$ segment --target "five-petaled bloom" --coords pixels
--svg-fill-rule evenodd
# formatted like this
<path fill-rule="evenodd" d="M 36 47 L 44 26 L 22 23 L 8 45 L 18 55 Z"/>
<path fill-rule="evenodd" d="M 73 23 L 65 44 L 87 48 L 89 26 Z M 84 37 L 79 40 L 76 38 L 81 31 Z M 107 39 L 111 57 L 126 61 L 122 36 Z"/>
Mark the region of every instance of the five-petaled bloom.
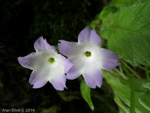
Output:
<path fill-rule="evenodd" d="M 106 49 L 100 48 L 101 39 L 97 34 L 95 30 L 90 30 L 90 28 L 85 28 L 85 29 L 81 31 L 78 37 L 78 42 L 70 42 L 62 40 L 60 40 L 60 42 L 58 45 L 58 46 L 60 53 L 68 57 L 68 58 L 73 65 L 71 69 L 67 72 L 67 79 L 75 79 L 81 75 L 82 74 L 84 78 L 87 85 L 92 88 L 96 88 L 96 86 L 101 87 L 103 75 L 101 69 L 108 70 L 110 70 L 114 68 L 120 64 L 117 62 L 119 58 L 118 55 Z"/>
<path fill-rule="evenodd" d="M 72 63 L 64 57 L 62 55 L 58 54 L 54 46 L 49 45 L 45 39 L 42 38 L 44 37 L 41 37 L 35 42 L 34 47 L 36 51 L 24 57 L 18 57 L 18 60 L 21 65 L 26 68 L 33 70 L 33 71 L 30 77 L 29 82 L 32 86 L 33 84 L 33 88 L 38 88 L 42 87 L 49 81 L 53 86 L 56 90 L 58 90 L 63 91 L 66 86 L 66 79 L 65 72 L 66 74 L 71 67 L 72 67 Z"/>

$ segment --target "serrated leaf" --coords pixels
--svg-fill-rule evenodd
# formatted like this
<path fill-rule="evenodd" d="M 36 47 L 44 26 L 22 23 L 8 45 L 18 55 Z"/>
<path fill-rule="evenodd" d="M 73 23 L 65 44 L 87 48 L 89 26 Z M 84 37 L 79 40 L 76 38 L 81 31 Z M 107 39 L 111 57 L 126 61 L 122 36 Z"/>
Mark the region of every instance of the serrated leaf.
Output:
<path fill-rule="evenodd" d="M 84 99 L 88 104 L 92 110 L 94 110 L 94 106 L 91 99 L 91 95 L 90 92 L 91 94 L 91 89 L 87 86 L 84 80 L 83 79 L 80 85 L 81 94 Z"/>
<path fill-rule="evenodd" d="M 118 11 L 115 13 L 111 15 L 110 15 L 103 19 L 103 29 L 101 33 L 101 36 L 108 39 L 108 48 L 119 55 L 122 58 L 134 65 L 142 64 L 145 65 L 150 65 L 150 1 L 149 1 L 145 3 L 139 3 L 129 6 L 120 7 Z"/>

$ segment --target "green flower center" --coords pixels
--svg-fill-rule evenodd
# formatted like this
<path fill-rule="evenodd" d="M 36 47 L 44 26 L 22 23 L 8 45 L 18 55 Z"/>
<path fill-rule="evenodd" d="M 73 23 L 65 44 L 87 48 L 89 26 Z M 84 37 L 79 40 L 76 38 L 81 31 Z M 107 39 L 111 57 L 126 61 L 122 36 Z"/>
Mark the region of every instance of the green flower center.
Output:
<path fill-rule="evenodd" d="M 55 61 L 55 59 L 54 58 L 49 58 L 48 62 L 49 61 L 52 65 Z"/>
<path fill-rule="evenodd" d="M 87 51 L 84 53 L 86 57 L 91 57 L 92 56 L 91 52 Z"/>

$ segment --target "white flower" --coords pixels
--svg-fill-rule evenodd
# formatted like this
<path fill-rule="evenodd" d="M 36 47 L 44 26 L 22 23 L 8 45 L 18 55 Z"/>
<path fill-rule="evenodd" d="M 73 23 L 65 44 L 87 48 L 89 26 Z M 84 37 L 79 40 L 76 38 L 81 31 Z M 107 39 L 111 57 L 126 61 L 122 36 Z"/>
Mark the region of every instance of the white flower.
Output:
<path fill-rule="evenodd" d="M 59 41 L 62 42 L 58 44 L 58 46 L 60 53 L 68 57 L 68 58 L 71 62 L 73 65 L 73 66 L 67 73 L 67 79 L 75 79 L 81 75 L 82 74 L 84 78 L 87 85 L 92 88 L 96 88 L 96 86 L 101 87 L 102 83 L 102 77 L 103 75 L 101 69 L 110 70 L 114 68 L 119 65 L 118 60 L 118 55 L 106 49 L 100 48 L 100 45 L 101 39 L 94 30 L 90 30 L 89 28 L 85 28 L 85 29 L 81 31 L 78 37 L 78 42 L 70 42 L 62 40 Z"/>
<path fill-rule="evenodd" d="M 57 54 L 57 52 L 54 46 L 49 45 L 46 40 L 43 39 L 43 37 L 41 37 L 35 42 L 34 47 L 36 51 L 24 57 L 18 57 L 18 60 L 21 65 L 26 68 L 33 70 L 33 71 L 30 77 L 29 82 L 32 86 L 33 84 L 33 88 L 38 88 L 42 87 L 49 81 L 53 86 L 56 90 L 64 90 L 65 86 L 66 88 L 65 82 L 66 84 L 66 78 L 65 73 L 69 72 L 68 71 L 72 66 L 72 65 L 66 58 L 59 54 Z"/>

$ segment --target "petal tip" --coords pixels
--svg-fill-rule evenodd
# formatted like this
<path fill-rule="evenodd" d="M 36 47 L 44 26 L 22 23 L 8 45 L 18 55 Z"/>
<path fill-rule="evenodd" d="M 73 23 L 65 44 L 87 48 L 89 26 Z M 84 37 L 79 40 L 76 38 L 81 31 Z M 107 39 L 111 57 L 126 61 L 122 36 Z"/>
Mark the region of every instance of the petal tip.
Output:
<path fill-rule="evenodd" d="M 96 89 L 96 85 L 94 86 L 87 84 L 90 88 L 95 89 Z"/>
<path fill-rule="evenodd" d="M 31 85 L 33 85 L 33 87 L 31 88 L 36 89 L 41 88 L 48 82 L 46 81 L 37 81 Z"/>
<path fill-rule="evenodd" d="M 66 79 L 70 80 L 74 80 L 75 79 L 71 77 L 67 75 L 66 74 Z"/>
<path fill-rule="evenodd" d="M 101 88 L 102 84 L 96 86 L 99 88 Z"/>
<path fill-rule="evenodd" d="M 22 57 L 18 57 L 17 59 L 20 64 Z"/>
<path fill-rule="evenodd" d="M 79 77 L 80 75 L 80 73 L 76 70 L 74 70 L 74 67 L 72 68 L 67 72 L 66 79 L 71 80 L 73 80 Z"/>
<path fill-rule="evenodd" d="M 42 35 L 41 37 L 40 37 L 36 40 L 34 44 L 36 44 L 36 42 L 40 41 L 44 41 L 44 39 Z"/>
<path fill-rule="evenodd" d="M 43 36 L 41 36 L 40 35 L 39 40 L 40 38 L 43 39 Z"/>
<path fill-rule="evenodd" d="M 17 59 L 20 65 L 24 67 L 26 67 L 24 65 L 24 61 L 23 57 L 18 57 Z"/>
<path fill-rule="evenodd" d="M 65 40 L 57 40 L 61 43 Z"/>
<path fill-rule="evenodd" d="M 35 89 L 41 88 L 42 86 L 39 87 L 34 85 L 33 86 L 32 88 Z"/>
<path fill-rule="evenodd" d="M 61 91 L 65 91 L 63 90 L 67 89 L 66 85 L 63 86 L 65 87 L 59 88 L 54 87 L 56 90 Z"/>

